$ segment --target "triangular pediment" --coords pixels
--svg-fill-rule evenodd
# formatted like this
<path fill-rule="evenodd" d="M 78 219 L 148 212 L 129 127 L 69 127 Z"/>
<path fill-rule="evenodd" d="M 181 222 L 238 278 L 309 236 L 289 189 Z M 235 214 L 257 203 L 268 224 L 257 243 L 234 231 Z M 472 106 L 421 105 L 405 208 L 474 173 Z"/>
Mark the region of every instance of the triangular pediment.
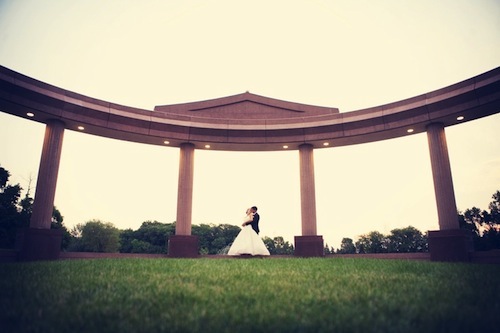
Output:
<path fill-rule="evenodd" d="M 275 119 L 314 116 L 340 113 L 337 108 L 321 107 L 279 100 L 253 94 L 246 92 L 246 93 L 220 98 L 202 101 L 179 104 L 156 106 L 155 111 L 188 115 L 195 115 L 199 117 L 209 117 L 227 119 Z"/>

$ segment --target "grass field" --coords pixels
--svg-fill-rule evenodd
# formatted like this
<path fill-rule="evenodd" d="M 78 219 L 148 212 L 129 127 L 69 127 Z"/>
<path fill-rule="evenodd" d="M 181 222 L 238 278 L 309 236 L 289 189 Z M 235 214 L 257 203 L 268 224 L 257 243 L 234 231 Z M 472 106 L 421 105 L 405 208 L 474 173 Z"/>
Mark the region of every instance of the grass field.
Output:
<path fill-rule="evenodd" d="M 110 259 L 0 264 L 0 332 L 492 332 L 500 330 L 500 289 L 499 284 L 500 266 L 391 260 L 320 258 L 303 259 L 298 258 L 260 259 Z"/>

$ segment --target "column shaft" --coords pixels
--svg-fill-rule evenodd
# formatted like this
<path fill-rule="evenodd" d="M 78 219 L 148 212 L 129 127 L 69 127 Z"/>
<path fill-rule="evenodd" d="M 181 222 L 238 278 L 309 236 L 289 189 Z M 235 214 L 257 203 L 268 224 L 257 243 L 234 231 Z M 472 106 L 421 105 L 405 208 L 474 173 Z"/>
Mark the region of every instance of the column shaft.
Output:
<path fill-rule="evenodd" d="M 176 235 L 191 235 L 191 230 L 193 186 L 194 164 L 194 145 L 189 143 L 183 143 L 180 147 L 179 179 L 178 186 L 177 212 L 176 229 Z"/>
<path fill-rule="evenodd" d="M 427 128 L 427 132 L 433 178 L 440 230 L 459 229 L 459 224 L 457 216 L 457 211 L 453 185 L 451 169 L 446 140 L 444 125 L 440 123 L 432 123 Z"/>
<path fill-rule="evenodd" d="M 302 230 L 302 235 L 305 236 L 317 235 L 316 214 L 315 187 L 314 169 L 313 150 L 313 146 L 309 144 L 304 144 L 299 147 L 300 169 L 300 182 L 301 204 Z"/>
<path fill-rule="evenodd" d="M 50 229 L 52 217 L 57 180 L 59 168 L 65 125 L 62 121 L 56 120 L 47 121 L 39 169 L 38 174 L 32 216 L 30 222 L 30 228 L 43 229 Z"/>

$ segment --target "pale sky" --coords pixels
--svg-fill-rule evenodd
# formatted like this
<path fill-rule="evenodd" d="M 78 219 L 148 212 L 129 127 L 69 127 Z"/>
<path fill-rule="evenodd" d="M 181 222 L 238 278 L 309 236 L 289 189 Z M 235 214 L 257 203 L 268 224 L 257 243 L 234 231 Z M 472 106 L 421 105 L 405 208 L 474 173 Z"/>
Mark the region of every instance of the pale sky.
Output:
<path fill-rule="evenodd" d="M 457 1 L 298 1 L 88 1 L 0 1 L 0 65 L 62 88 L 115 103 L 152 110 L 153 106 L 217 98 L 249 91 L 256 94 L 299 103 L 336 107 L 345 112 L 392 102 L 441 88 L 500 66 L 500 2 L 481 0 Z M 329 246 L 339 247 L 342 237 L 356 238 L 373 230 L 387 234 L 393 229 L 411 225 L 424 232 L 439 229 L 426 133 L 385 141 L 353 146 L 314 150 L 318 232 Z M 124 142 L 66 131 L 64 141 L 55 202 L 68 228 L 92 219 L 113 223 L 116 227 L 137 229 L 144 221 L 155 220 L 166 223 L 175 222 L 179 149 Z M 293 237 L 301 234 L 298 152 L 225 152 L 196 150 L 195 157 L 193 224 L 207 223 L 239 225 L 247 206 L 258 205 L 261 216 L 261 236 L 282 236 L 293 244 Z M 500 142 L 498 138 L 499 114 L 447 128 L 446 132 L 458 210 L 474 207 L 486 209 L 493 193 L 500 188 Z M 19 183 L 27 190 L 30 175 L 34 192 L 45 126 L 0 112 L 0 165 L 11 172 L 11 183 Z"/>

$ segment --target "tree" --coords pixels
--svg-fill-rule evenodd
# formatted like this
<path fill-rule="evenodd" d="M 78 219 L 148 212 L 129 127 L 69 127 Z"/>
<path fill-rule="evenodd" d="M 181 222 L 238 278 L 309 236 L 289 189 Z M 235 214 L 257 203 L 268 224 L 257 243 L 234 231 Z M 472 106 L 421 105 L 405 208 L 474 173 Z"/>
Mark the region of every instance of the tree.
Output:
<path fill-rule="evenodd" d="M 30 177 L 27 191 L 23 199 L 20 200 L 22 188 L 19 184 L 13 185 L 8 185 L 8 180 L 11 174 L 5 169 L 0 166 L 0 248 L 14 248 L 18 229 L 29 227 L 33 205 L 33 199 L 30 195 L 32 178 Z M 51 229 L 62 229 L 63 233 L 61 248 L 66 249 L 69 244 L 71 236 L 63 223 L 63 217 L 58 209 L 54 207 L 52 216 Z"/>
<path fill-rule="evenodd" d="M 361 235 L 356 243 L 356 248 L 358 253 L 386 253 L 388 249 L 387 250 L 388 241 L 386 237 L 381 233 L 376 231 L 372 231 L 366 235 Z"/>
<path fill-rule="evenodd" d="M 175 233 L 175 223 L 168 224 L 155 221 L 146 221 L 141 224 L 138 230 L 134 233 L 134 237 L 137 241 L 133 243 L 131 252 L 140 253 L 167 253 L 167 246 L 168 238 Z M 138 241 L 143 243 L 136 242 Z"/>
<path fill-rule="evenodd" d="M 478 227 L 470 220 L 466 219 L 465 214 L 459 211 L 458 212 L 458 217 L 460 229 L 468 230 L 474 237 L 478 236 L 479 238 L 480 234 Z"/>
<path fill-rule="evenodd" d="M 333 247 L 329 247 L 328 243 L 326 243 L 324 247 L 324 252 L 325 256 L 327 254 L 334 254 L 335 252 L 334 248 Z"/>
<path fill-rule="evenodd" d="M 160 249 L 156 246 L 153 246 L 151 243 L 143 241 L 137 239 L 133 239 L 130 244 L 131 248 L 129 253 L 166 253 L 166 249 L 164 248 Z"/>
<path fill-rule="evenodd" d="M 271 255 L 292 255 L 294 251 L 294 247 L 289 242 L 284 240 L 283 236 L 279 236 L 272 238 L 266 236 L 266 237 L 263 238 L 263 241 L 269 251 Z"/>
<path fill-rule="evenodd" d="M 71 234 L 74 237 L 70 246 L 71 250 L 75 251 L 94 252 L 118 252 L 120 246 L 119 242 L 120 238 L 120 231 L 111 223 L 105 223 L 98 220 L 92 220 L 83 224 L 79 224 L 72 229 Z"/>
<path fill-rule="evenodd" d="M 212 229 L 213 225 L 205 224 L 198 225 L 192 225 L 192 234 L 198 236 L 199 246 L 199 250 L 200 254 L 210 254 L 212 247 L 212 243 L 215 237 Z"/>
<path fill-rule="evenodd" d="M 51 229 L 58 229 L 62 230 L 62 234 L 61 247 L 64 250 L 68 248 L 71 241 L 71 236 L 69 232 L 63 223 L 64 218 L 59 210 L 54 206 L 53 209 L 51 225 Z M 30 208 L 30 213 L 31 211 L 31 206 Z"/>
<path fill-rule="evenodd" d="M 489 204 L 490 213 L 489 220 L 485 222 L 492 223 L 498 225 L 500 225 L 500 192 L 498 189 L 492 196 L 493 201 Z"/>
<path fill-rule="evenodd" d="M 29 225 L 32 213 L 33 204 L 33 200 L 34 199 L 29 196 L 29 187 L 28 190 L 24 198 L 20 200 L 19 204 L 20 208 L 20 210 L 18 218 L 18 225 L 21 227 L 28 227 Z"/>
<path fill-rule="evenodd" d="M 409 225 L 408 227 L 400 229 L 393 229 L 388 237 L 388 252 L 394 252 L 398 253 L 405 252 L 423 252 L 427 251 L 427 240 L 425 236 L 417 229 Z"/>
<path fill-rule="evenodd" d="M 125 230 L 121 230 L 120 235 L 120 247 L 119 252 L 122 253 L 133 253 L 133 245 L 132 243 L 135 239 L 135 231 L 129 228 Z"/>
<path fill-rule="evenodd" d="M 8 182 L 10 174 L 7 170 L 0 166 L 0 248 L 14 248 L 17 230 L 21 226 L 19 222 L 19 214 L 18 201 L 20 197 L 22 189 L 19 184 L 13 185 L 9 185 Z"/>
<path fill-rule="evenodd" d="M 7 184 L 10 177 L 10 173 L 4 168 L 0 166 L 0 192 L 3 192 L 3 190 Z"/>
<path fill-rule="evenodd" d="M 238 234 L 241 230 L 241 228 L 237 226 L 226 224 L 217 225 L 211 224 L 202 224 L 198 225 L 192 225 L 192 234 L 199 237 L 199 245 L 201 254 L 216 254 L 221 253 L 221 251 L 229 246 L 234 240 Z"/>
<path fill-rule="evenodd" d="M 356 248 L 354 243 L 352 239 L 350 238 L 343 238 L 341 242 L 341 246 L 340 249 L 337 250 L 337 253 L 342 254 L 352 254 L 356 253 Z"/>
<path fill-rule="evenodd" d="M 493 201 L 488 206 L 489 212 L 476 207 L 474 207 L 467 209 L 462 213 L 458 211 L 458 216 L 460 224 L 460 228 L 471 231 L 473 237 L 474 247 L 475 251 L 484 251 L 494 249 L 500 249 L 500 191 L 497 190 L 492 196 Z"/>
<path fill-rule="evenodd" d="M 273 239 L 267 236 L 266 235 L 263 239 L 263 241 L 266 247 L 270 253 L 271 255 L 276 254 L 275 244 Z"/>
<path fill-rule="evenodd" d="M 469 230 L 475 233 L 480 237 L 482 234 L 482 229 L 485 221 L 483 215 L 488 213 L 476 207 L 472 207 L 472 208 L 466 210 L 463 214 L 464 217 L 463 220 L 465 223 L 464 227 Z"/>
<path fill-rule="evenodd" d="M 120 252 L 127 253 L 166 253 L 168 240 L 170 236 L 175 234 L 175 223 L 166 224 L 156 221 L 145 221 L 138 230 L 134 231 L 132 229 L 122 230 L 120 234 Z M 227 253 L 229 247 L 241 229 L 237 226 L 225 224 L 218 225 L 208 224 L 192 225 L 192 234 L 199 237 L 199 252 L 202 254 L 216 254 Z"/>

